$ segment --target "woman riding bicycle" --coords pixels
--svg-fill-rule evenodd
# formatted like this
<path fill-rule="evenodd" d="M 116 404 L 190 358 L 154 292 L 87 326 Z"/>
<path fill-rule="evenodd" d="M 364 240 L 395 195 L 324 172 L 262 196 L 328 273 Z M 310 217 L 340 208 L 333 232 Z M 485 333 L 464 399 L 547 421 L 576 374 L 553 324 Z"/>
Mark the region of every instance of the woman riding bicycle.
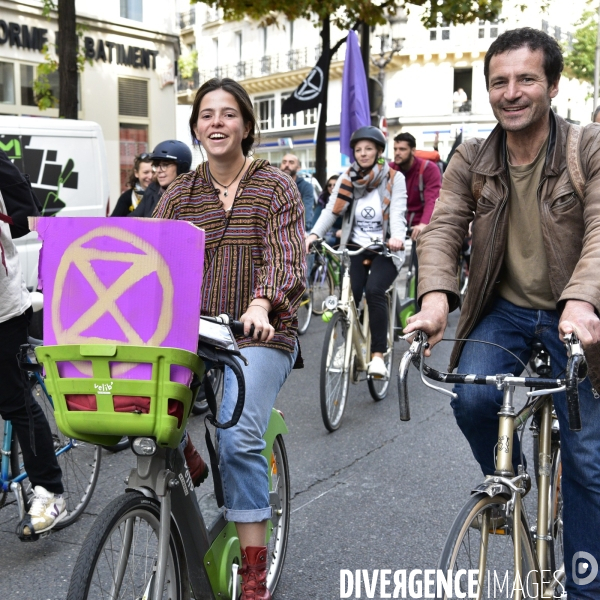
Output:
<path fill-rule="evenodd" d="M 331 227 L 338 216 L 343 215 L 342 233 L 339 246 L 344 247 L 349 243 L 360 246 L 368 245 L 375 236 L 386 241 L 389 248 L 393 253 L 403 249 L 406 229 L 405 214 L 407 196 L 404 177 L 401 173 L 390 169 L 382 157 L 386 142 L 383 134 L 377 127 L 367 126 L 360 128 L 353 133 L 350 144 L 354 152 L 355 161 L 338 180 L 327 204 L 306 241 L 307 253 L 313 241 L 324 236 Z M 368 370 L 368 376 L 379 378 L 389 377 L 383 358 L 387 348 L 387 337 L 388 317 L 385 293 L 396 277 L 400 262 L 373 252 L 351 257 L 350 275 L 353 295 L 358 305 L 364 289 L 370 314 L 371 345 L 372 357 Z"/>
<path fill-rule="evenodd" d="M 190 120 L 192 136 L 206 152 L 208 160 L 200 164 L 196 170 L 179 176 L 160 199 L 152 217 L 186 220 L 204 229 L 206 236 L 201 308 L 202 314 L 213 316 L 226 312 L 243 322 L 245 335 L 238 344 L 249 364 L 243 367 L 246 391 L 244 409 L 238 424 L 230 429 L 218 429 L 219 455 L 225 502 L 225 519 L 235 521 L 242 550 L 242 599 L 268 600 L 271 596 L 265 585 L 267 573 L 266 538 L 267 520 L 271 518 L 267 460 L 260 454 L 266 445 L 262 438 L 278 393 L 298 358 L 296 311 L 305 289 L 304 221 L 303 206 L 297 187 L 290 177 L 264 160 L 252 160 L 248 155 L 255 141 L 256 123 L 251 101 L 244 89 L 234 80 L 214 78 L 203 84 L 196 95 Z M 226 367 L 219 421 L 230 420 L 237 398 L 237 381 L 232 371 Z"/>

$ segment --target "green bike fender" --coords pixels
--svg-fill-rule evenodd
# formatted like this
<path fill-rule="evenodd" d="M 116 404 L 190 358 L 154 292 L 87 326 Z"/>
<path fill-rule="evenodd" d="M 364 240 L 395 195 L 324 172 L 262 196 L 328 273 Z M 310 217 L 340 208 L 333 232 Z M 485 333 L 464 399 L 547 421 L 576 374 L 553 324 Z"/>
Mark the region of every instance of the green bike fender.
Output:
<path fill-rule="evenodd" d="M 288 428 L 280 412 L 275 409 L 272 409 L 271 415 L 267 429 L 263 438 L 267 444 L 262 452 L 262 454 L 269 463 L 271 456 L 271 452 L 276 436 L 286 434 L 288 433 Z"/>

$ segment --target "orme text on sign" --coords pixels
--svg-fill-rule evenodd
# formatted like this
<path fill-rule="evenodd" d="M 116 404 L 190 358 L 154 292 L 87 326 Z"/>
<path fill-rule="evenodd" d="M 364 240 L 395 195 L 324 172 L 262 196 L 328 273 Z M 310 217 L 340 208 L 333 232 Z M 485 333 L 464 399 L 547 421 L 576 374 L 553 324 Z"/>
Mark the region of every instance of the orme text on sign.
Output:
<path fill-rule="evenodd" d="M 130 66 L 136 68 L 156 69 L 156 57 L 159 51 L 140 47 L 130 46 L 110 41 L 98 40 L 86 36 L 83 41 L 85 57 L 89 59 Z M 48 43 L 47 36 L 48 30 L 41 28 L 0 20 L 0 47 L 8 42 L 10 47 L 14 47 L 42 51 L 44 46 Z"/>

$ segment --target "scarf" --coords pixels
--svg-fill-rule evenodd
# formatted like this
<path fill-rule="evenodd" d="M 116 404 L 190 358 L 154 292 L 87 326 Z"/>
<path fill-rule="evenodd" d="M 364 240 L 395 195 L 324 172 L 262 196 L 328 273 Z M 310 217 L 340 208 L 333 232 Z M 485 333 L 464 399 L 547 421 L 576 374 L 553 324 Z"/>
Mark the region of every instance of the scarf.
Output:
<path fill-rule="evenodd" d="M 361 169 L 357 162 L 354 162 L 341 177 L 341 183 L 332 209 L 334 214 L 339 216 L 353 200 L 360 199 L 367 193 L 378 188 L 381 183 L 387 179 L 387 184 L 384 190 L 382 201 L 382 209 L 384 222 L 389 219 L 389 207 L 391 199 L 391 194 L 395 172 L 391 170 L 384 160 L 380 159 L 371 169 L 367 170 Z"/>

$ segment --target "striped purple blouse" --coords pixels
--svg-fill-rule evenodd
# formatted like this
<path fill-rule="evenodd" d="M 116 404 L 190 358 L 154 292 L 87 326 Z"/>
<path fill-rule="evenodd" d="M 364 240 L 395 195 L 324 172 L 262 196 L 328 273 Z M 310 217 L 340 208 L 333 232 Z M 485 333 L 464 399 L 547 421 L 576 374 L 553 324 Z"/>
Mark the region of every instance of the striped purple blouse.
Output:
<path fill-rule="evenodd" d="M 196 170 L 183 174 L 176 179 L 162 196 L 153 213 L 154 218 L 187 220 L 205 231 L 205 250 L 201 313 L 213 316 L 223 313 L 230 313 L 238 320 L 254 298 L 266 298 L 272 303 L 270 321 L 275 329 L 275 336 L 267 345 L 247 338 L 237 341 L 240 347 L 260 345 L 291 351 L 295 350 L 297 325 L 296 312 L 306 286 L 306 266 L 304 246 L 304 208 L 296 185 L 288 176 L 263 159 L 253 161 L 240 181 L 227 226 L 227 217 L 218 194 L 211 183 L 206 162 L 199 165 Z"/>

